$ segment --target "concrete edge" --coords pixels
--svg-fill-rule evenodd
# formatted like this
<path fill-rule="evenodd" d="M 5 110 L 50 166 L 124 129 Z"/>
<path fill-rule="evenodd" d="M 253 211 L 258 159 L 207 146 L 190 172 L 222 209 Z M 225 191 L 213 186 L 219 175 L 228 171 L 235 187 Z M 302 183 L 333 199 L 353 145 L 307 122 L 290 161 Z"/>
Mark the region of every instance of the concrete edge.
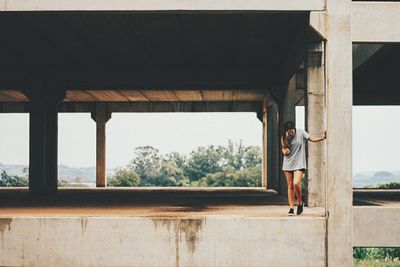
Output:
<path fill-rule="evenodd" d="M 298 0 L 265 0 L 261 1 L 257 0 L 238 0 L 234 1 L 214 0 L 172 0 L 168 1 L 162 0 L 116 0 L 112 1 L 106 0 L 60 0 L 56 1 L 52 0 L 0 0 L 6 3 L 5 11 L 97 11 L 142 11 L 193 10 L 197 11 L 201 10 L 232 11 L 246 10 L 257 11 L 267 10 L 276 11 L 320 11 L 325 9 L 325 0 L 302 0 L 300 5 Z"/>

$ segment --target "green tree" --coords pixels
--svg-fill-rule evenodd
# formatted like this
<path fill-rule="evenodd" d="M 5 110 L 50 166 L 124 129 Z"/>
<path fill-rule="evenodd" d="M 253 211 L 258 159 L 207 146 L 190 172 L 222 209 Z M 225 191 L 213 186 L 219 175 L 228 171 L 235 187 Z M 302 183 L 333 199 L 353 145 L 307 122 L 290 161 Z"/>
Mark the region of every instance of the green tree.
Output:
<path fill-rule="evenodd" d="M 195 150 L 190 153 L 189 159 L 184 171 L 186 176 L 189 177 L 190 181 L 197 181 L 204 177 L 208 174 L 222 171 L 223 158 L 223 154 L 224 148 L 219 146 L 217 147 L 212 145 L 205 147 L 199 147 Z"/>
<path fill-rule="evenodd" d="M 15 175 L 11 175 L 7 174 L 7 172 L 3 170 L 1 173 L 0 186 L 5 187 L 23 187 L 28 186 L 29 182 L 28 178 L 26 177 L 22 177 Z"/>
<path fill-rule="evenodd" d="M 232 187 L 256 187 L 261 186 L 261 168 L 255 167 L 244 169 L 239 171 L 235 171 L 233 167 L 229 166 L 220 172 L 208 174 L 195 184 L 195 186 L 214 187 L 221 187 L 225 186 Z"/>
<path fill-rule="evenodd" d="M 122 187 L 130 187 L 139 186 L 140 184 L 140 179 L 139 175 L 132 170 L 130 169 L 120 169 L 114 174 L 108 183 L 109 186 Z"/>
<path fill-rule="evenodd" d="M 134 157 L 129 167 L 131 169 L 140 177 L 142 186 L 152 186 L 156 185 L 155 180 L 157 180 L 160 175 L 160 172 L 162 160 L 162 156 L 159 152 L 159 150 L 150 146 L 145 146 L 143 147 L 136 147 L 134 153 Z"/>

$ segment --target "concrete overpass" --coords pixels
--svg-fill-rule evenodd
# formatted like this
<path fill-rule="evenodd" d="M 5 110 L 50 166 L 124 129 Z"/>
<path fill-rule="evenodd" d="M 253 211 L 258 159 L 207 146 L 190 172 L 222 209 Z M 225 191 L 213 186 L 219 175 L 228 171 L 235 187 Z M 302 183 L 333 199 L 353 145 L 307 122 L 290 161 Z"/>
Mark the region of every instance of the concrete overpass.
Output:
<path fill-rule="evenodd" d="M 279 130 L 284 120 L 295 120 L 295 105 L 302 103 L 306 106 L 306 128 L 310 133 L 319 134 L 328 129 L 327 143 L 309 146 L 308 203 L 307 215 L 290 220 L 282 215 L 282 205 L 274 216 L 261 216 L 257 211 L 248 216 L 238 213 L 212 218 L 207 214 L 182 213 L 165 222 L 162 212 L 152 216 L 107 216 L 88 218 L 81 213 L 61 219 L 48 213 L 42 201 L 34 219 L 25 210 L 18 219 L 14 213 L 5 213 L 0 227 L 2 242 L 0 265 L 82 265 L 186 266 L 286 266 L 294 264 L 293 258 L 287 256 L 287 249 L 298 251 L 297 264 L 305 266 L 352 266 L 352 246 L 400 246 L 397 224 L 386 223 L 384 230 L 393 234 L 378 241 L 373 237 L 360 236 L 358 225 L 371 213 L 373 229 L 379 230 L 381 221 L 398 222 L 400 215 L 398 202 L 388 207 L 352 207 L 352 104 L 398 104 L 394 69 L 398 48 L 400 3 L 369 2 L 341 0 L 227 1 L 186 0 L 164 1 L 156 0 L 146 1 L 136 0 L 98 1 L 2 0 L 0 4 L 0 71 L 0 112 L 30 112 L 30 191 L 34 196 L 25 195 L 29 201 L 57 191 L 57 113 L 65 111 L 90 112 L 97 123 L 97 183 L 99 187 L 105 186 L 105 125 L 112 112 L 161 112 L 254 111 L 263 123 L 263 189 L 266 196 L 274 190 L 284 195 L 286 186 L 280 170 Z M 15 199 L 20 196 L 18 192 L 4 191 L 2 196 Z M 49 244 L 54 244 L 54 258 L 45 254 Z M 35 238 L 24 240 L 27 226 Z M 154 254 L 150 243 L 159 250 L 170 252 Z M 203 236 L 194 235 L 193 230 L 203 229 Z M 46 197 L 48 202 L 54 201 L 58 195 Z M 198 240 L 198 251 L 193 246 L 193 239 Z M 381 45 L 367 48 L 364 43 Z M 181 244 L 188 244 L 187 250 L 181 250 Z M 353 71 L 352 54 L 357 62 Z M 133 246 L 132 257 L 127 254 Z M 183 232 L 187 240 L 179 238 Z M 272 211 L 275 202 L 268 206 Z"/>

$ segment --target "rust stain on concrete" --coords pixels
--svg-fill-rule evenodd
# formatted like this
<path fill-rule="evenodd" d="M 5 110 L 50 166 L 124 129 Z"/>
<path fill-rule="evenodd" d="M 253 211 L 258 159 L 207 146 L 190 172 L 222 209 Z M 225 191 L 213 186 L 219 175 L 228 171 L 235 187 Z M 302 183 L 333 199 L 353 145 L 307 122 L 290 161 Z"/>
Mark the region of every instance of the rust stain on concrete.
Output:
<path fill-rule="evenodd" d="M 84 217 L 81 217 L 81 221 L 80 219 L 82 233 L 86 231 L 88 222 L 88 219 Z"/>
<path fill-rule="evenodd" d="M 190 254 L 193 255 L 196 249 L 197 244 L 199 240 L 198 233 L 201 231 L 206 220 L 205 218 L 176 218 L 172 219 L 166 218 L 152 218 L 152 220 L 157 230 L 161 226 L 165 226 L 169 232 L 172 225 L 175 233 L 176 260 L 176 267 L 179 267 L 179 263 L 180 243 L 184 236 L 186 242 L 187 248 Z"/>
<path fill-rule="evenodd" d="M 6 230 L 7 228 L 9 232 L 11 229 L 12 218 L 0 218 L 0 229 L 2 244 L 3 242 L 5 229 Z"/>

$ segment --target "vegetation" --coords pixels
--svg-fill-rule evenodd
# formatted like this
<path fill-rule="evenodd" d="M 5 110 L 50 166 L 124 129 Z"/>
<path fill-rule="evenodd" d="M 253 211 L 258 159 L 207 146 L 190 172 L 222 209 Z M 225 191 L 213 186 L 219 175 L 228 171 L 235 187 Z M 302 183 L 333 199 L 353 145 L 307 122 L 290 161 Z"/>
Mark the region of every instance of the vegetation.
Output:
<path fill-rule="evenodd" d="M 376 188 L 381 189 L 400 189 L 400 182 L 389 182 L 391 183 L 379 184 L 377 185 Z"/>
<path fill-rule="evenodd" d="M 377 267 L 386 266 L 400 266 L 400 248 L 354 248 L 353 250 L 354 266 L 358 266 L 362 267 L 367 266 L 373 266 Z"/>
<path fill-rule="evenodd" d="M 7 174 L 4 170 L 1 172 L 0 181 L 0 187 L 23 187 L 28 186 L 29 182 L 28 178 L 15 175 L 11 175 Z"/>
<path fill-rule="evenodd" d="M 134 157 L 129 165 L 117 171 L 111 178 L 109 182 L 109 186 L 206 186 L 211 186 L 215 187 L 222 186 L 241 186 L 246 187 L 261 186 L 261 148 L 254 146 L 244 146 L 242 142 L 236 143 L 229 141 L 227 147 L 210 145 L 205 147 L 199 147 L 186 156 L 175 152 L 165 155 L 161 155 L 158 149 L 151 146 L 137 147 L 134 151 Z"/>

